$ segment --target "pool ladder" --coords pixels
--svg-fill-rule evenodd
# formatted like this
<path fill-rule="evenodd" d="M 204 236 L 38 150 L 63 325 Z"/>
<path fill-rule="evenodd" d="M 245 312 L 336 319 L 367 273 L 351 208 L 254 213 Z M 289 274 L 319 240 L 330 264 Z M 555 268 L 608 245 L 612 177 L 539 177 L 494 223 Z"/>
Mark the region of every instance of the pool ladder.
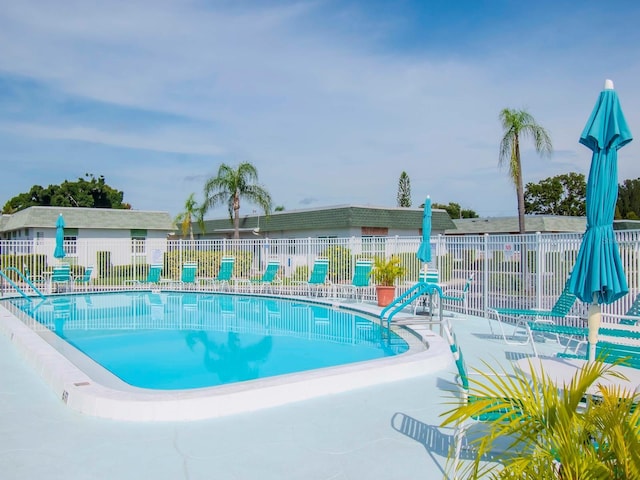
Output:
<path fill-rule="evenodd" d="M 437 294 L 440 298 L 442 295 L 442 289 L 437 285 L 432 283 L 420 282 L 413 286 L 396 299 L 390 304 L 382 310 L 379 316 L 381 326 L 386 322 L 387 329 L 390 329 L 391 323 L 395 315 L 400 312 L 414 301 L 417 301 L 422 295 L 432 295 Z M 439 303 L 439 310 L 438 321 L 434 321 L 433 323 L 441 323 L 443 317 L 442 302 L 441 300 Z"/>
<path fill-rule="evenodd" d="M 14 267 L 8 267 L 3 270 L 0 270 L 0 277 L 9 284 L 23 297 L 29 300 L 33 297 L 29 295 L 8 276 L 7 272 L 11 271 L 16 273 L 21 280 L 27 285 L 41 298 L 45 298 L 45 296 L 33 283 L 25 274 L 18 269 Z"/>

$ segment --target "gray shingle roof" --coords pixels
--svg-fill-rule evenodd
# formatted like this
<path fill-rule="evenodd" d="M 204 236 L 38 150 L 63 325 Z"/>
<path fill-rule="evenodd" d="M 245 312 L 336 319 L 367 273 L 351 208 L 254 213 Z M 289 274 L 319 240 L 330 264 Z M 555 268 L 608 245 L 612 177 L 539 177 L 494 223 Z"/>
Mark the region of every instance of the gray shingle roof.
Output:
<path fill-rule="evenodd" d="M 499 218 L 489 218 L 455 219 L 453 221 L 456 226 L 456 230 L 447 230 L 445 234 L 473 234 L 496 233 L 519 233 L 518 217 L 501 217 Z M 545 215 L 525 215 L 525 228 L 527 233 L 544 232 L 550 233 L 567 232 L 584 232 L 586 227 L 586 217 L 559 216 Z"/>
<path fill-rule="evenodd" d="M 418 230 L 422 225 L 423 209 L 352 206 L 338 206 L 325 208 L 276 212 L 267 217 L 260 216 L 260 228 L 264 231 L 325 230 L 340 229 L 354 227 L 376 227 L 396 229 L 413 229 Z M 436 231 L 442 231 L 456 227 L 445 210 L 433 209 L 432 214 L 432 229 Z M 217 230 L 228 230 L 234 227 L 229 218 L 205 220 L 205 232 L 211 233 Z M 258 216 L 241 216 L 240 223 L 240 229 L 249 229 L 257 227 Z"/>
<path fill-rule="evenodd" d="M 614 230 L 636 230 L 640 229 L 640 221 L 636 220 L 615 220 L 613 226 Z"/>
<path fill-rule="evenodd" d="M 47 228 L 54 227 L 59 214 L 63 215 L 66 228 L 117 229 L 140 229 L 170 231 L 175 230 L 172 218 L 168 212 L 157 212 L 134 210 L 85 208 L 79 207 L 41 207 L 37 206 L 25 209 L 11 215 L 3 215 L 0 224 L 0 230 L 9 231 L 25 228 Z"/>

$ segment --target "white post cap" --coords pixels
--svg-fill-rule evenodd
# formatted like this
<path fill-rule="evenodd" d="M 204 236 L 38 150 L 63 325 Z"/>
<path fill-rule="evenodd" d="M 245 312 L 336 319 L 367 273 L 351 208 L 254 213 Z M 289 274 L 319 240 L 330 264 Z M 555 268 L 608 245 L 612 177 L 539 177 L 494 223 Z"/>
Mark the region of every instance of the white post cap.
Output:
<path fill-rule="evenodd" d="M 612 90 L 614 89 L 614 85 L 612 80 L 606 78 L 604 88 L 606 90 Z"/>

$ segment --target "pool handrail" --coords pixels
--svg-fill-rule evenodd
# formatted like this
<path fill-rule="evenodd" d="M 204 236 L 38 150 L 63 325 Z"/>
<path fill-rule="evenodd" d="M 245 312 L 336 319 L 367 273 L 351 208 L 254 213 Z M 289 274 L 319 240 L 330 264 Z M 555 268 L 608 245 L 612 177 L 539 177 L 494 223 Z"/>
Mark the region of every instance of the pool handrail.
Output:
<path fill-rule="evenodd" d="M 435 291 L 441 298 L 442 294 L 442 290 L 438 284 L 423 282 L 418 282 L 397 298 L 390 304 L 382 310 L 379 316 L 381 324 L 383 323 L 387 312 L 391 311 L 386 320 L 387 325 L 387 329 L 389 329 L 393 318 L 397 313 L 401 311 L 407 306 L 424 294 L 432 295 Z M 442 302 L 439 302 L 440 308 L 439 318 L 442 319 Z"/>
<path fill-rule="evenodd" d="M 23 297 L 30 300 L 30 296 L 25 292 L 12 280 L 6 275 L 5 271 L 12 271 L 18 274 L 22 281 L 23 281 L 40 297 L 45 299 L 45 295 L 33 284 L 29 278 L 24 275 L 24 273 L 15 267 L 7 267 L 3 270 L 0 270 L 0 276 L 4 279 Z"/>

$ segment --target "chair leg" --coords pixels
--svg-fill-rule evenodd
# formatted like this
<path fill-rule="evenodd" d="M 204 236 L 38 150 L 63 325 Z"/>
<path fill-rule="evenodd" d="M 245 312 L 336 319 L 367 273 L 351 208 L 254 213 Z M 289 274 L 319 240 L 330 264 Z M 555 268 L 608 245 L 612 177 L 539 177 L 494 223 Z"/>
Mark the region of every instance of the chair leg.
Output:
<path fill-rule="evenodd" d="M 503 323 L 498 312 L 494 311 L 497 321 L 501 331 L 501 334 L 505 342 L 506 343 L 512 345 L 526 345 L 529 341 L 529 337 L 528 332 L 525 336 L 525 341 L 519 341 L 509 340 L 504 328 Z M 512 334 L 510 338 L 515 338 L 515 334 L 518 330 L 518 327 L 522 325 L 523 320 L 517 320 Z M 494 334 L 490 319 L 489 320 L 490 327 L 492 334 Z"/>
<path fill-rule="evenodd" d="M 529 339 L 531 343 L 535 358 L 539 356 L 536 348 L 532 330 L 529 326 L 528 322 L 525 323 Z"/>
<path fill-rule="evenodd" d="M 460 457 L 462 448 L 462 444 L 465 436 L 467 427 L 466 423 L 463 423 L 457 427 L 454 436 L 454 451 L 452 469 L 451 473 L 450 478 L 457 480 L 458 478 L 458 472 L 460 464 Z"/>

